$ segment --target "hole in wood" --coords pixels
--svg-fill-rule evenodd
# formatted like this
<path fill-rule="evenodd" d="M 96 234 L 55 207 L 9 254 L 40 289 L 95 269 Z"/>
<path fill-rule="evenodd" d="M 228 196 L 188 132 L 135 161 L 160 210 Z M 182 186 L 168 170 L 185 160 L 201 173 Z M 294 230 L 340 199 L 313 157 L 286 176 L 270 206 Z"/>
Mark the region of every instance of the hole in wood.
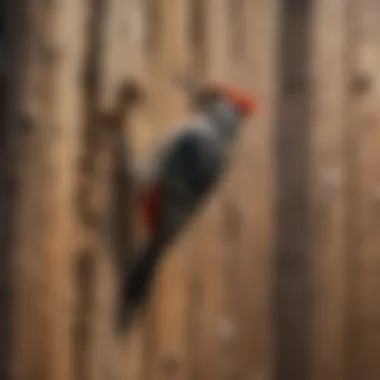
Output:
<path fill-rule="evenodd" d="M 372 81 L 371 76 L 367 73 L 359 73 L 353 78 L 352 85 L 352 89 L 354 93 L 360 95 L 366 93 L 370 91 L 372 87 Z"/>
<path fill-rule="evenodd" d="M 177 374 L 178 374 L 180 365 L 178 360 L 173 357 L 167 357 L 162 360 L 162 369 L 165 374 L 169 376 L 173 376 Z"/>

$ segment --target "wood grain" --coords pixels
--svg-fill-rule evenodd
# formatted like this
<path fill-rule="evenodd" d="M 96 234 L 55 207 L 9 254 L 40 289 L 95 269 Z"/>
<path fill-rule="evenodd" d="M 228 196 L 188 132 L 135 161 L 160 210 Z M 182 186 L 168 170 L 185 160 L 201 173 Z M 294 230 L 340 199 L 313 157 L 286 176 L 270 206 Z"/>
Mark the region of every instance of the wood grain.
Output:
<path fill-rule="evenodd" d="M 347 311 L 346 307 L 347 263 L 347 242 L 346 229 L 347 207 L 346 188 L 347 180 L 346 143 L 346 121 L 344 113 L 347 97 L 347 79 L 346 75 L 347 63 L 347 45 L 346 20 L 347 1 L 315 1 L 311 10 L 312 46 L 311 59 L 312 111 L 311 151 L 312 157 L 311 168 L 312 246 L 313 290 L 313 363 L 312 379 L 346 379 L 346 360 L 345 356 Z"/>

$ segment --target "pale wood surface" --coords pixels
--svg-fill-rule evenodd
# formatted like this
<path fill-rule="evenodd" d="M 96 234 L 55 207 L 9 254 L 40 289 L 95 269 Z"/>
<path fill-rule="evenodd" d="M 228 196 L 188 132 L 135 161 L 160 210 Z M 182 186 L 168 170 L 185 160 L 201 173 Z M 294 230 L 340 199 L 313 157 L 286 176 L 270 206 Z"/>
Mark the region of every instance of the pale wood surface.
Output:
<path fill-rule="evenodd" d="M 350 36 L 350 101 L 348 105 L 348 120 L 350 144 L 350 178 L 352 189 L 349 200 L 350 210 L 349 219 L 350 223 L 349 238 L 350 257 L 349 286 L 349 309 L 350 315 L 348 335 L 348 369 L 353 378 L 377 379 L 380 375 L 380 365 L 376 354 L 380 348 L 380 331 L 378 297 L 380 286 L 380 256 L 378 198 L 380 158 L 379 153 L 379 128 L 380 74 L 379 70 L 380 54 L 380 28 L 378 21 L 380 9 L 378 2 L 367 0 L 359 2 L 349 1 Z M 358 79 L 367 81 L 367 86 L 358 86 Z"/>
<path fill-rule="evenodd" d="M 313 333 L 313 344 L 312 375 L 313 379 L 346 379 L 345 335 L 346 331 L 346 297 L 347 271 L 346 186 L 347 182 L 346 151 L 346 120 L 344 111 L 346 106 L 347 94 L 346 90 L 347 86 L 346 66 L 347 60 L 347 22 L 346 15 L 348 2 L 344 0 L 322 1 L 315 2 L 311 10 L 311 83 L 313 91 L 311 102 L 312 113 L 311 138 L 311 202 L 312 212 L 311 263 L 313 270 L 313 293 L 314 297 L 312 335 Z"/>
<path fill-rule="evenodd" d="M 47 8 L 40 3 L 28 2 L 30 26 L 30 46 L 28 58 L 29 65 L 25 75 L 25 84 L 23 94 L 23 116 L 30 118 L 31 128 L 26 144 L 21 171 L 22 181 L 15 239 L 14 264 L 15 314 L 14 377 L 18 379 L 72 379 L 72 340 L 71 327 L 73 319 L 72 308 L 71 254 L 76 247 L 75 213 L 73 199 L 75 189 L 76 159 L 79 140 L 78 136 L 81 114 L 78 78 L 82 63 L 85 8 L 73 1 L 59 1 Z"/>
<path fill-rule="evenodd" d="M 22 116 L 32 123 L 23 144 L 20 165 L 20 184 L 13 250 L 14 331 L 13 370 L 15 380 L 157 380 L 164 379 L 317 380 L 380 379 L 380 330 L 378 300 L 380 286 L 379 183 L 380 6 L 376 0 L 95 0 L 85 3 L 68 0 L 49 2 L 27 1 L 27 14 L 31 21 L 22 97 Z M 257 95 L 261 103 L 261 112 L 244 126 L 228 172 L 217 190 L 178 241 L 169 250 L 157 271 L 149 303 L 124 337 L 117 336 L 114 327 L 118 274 L 109 237 L 103 228 L 110 213 L 110 174 L 116 135 L 100 129 L 103 115 L 113 111 L 116 93 L 123 80 L 132 77 L 142 83 L 147 94 L 144 103 L 125 119 L 125 136 L 137 166 L 145 164 L 157 142 L 179 125 L 188 112 L 185 94 L 171 83 L 171 75 L 180 72 L 192 72 L 211 80 L 236 83 Z M 88 207 L 103 227 L 81 218 L 82 207 Z M 94 166 L 85 175 L 80 156 L 87 156 Z M 103 7 L 94 23 L 90 29 L 96 7 Z M 93 70 L 93 83 L 85 74 Z M 364 87 L 363 76 L 369 80 L 369 88 Z M 95 43 L 92 57 L 87 51 Z"/>

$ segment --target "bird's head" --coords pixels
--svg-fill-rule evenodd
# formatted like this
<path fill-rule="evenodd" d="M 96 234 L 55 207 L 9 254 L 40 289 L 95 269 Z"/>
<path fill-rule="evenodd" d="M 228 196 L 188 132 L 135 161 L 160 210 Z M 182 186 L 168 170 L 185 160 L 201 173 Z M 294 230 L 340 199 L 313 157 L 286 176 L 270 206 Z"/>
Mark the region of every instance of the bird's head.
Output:
<path fill-rule="evenodd" d="M 209 94 L 209 96 L 214 97 L 215 101 L 223 101 L 227 103 L 233 107 L 243 118 L 248 117 L 255 114 L 259 111 L 259 107 L 258 100 L 255 98 L 248 92 L 236 86 L 231 85 L 227 84 L 212 83 L 205 86 L 204 92 Z"/>
<path fill-rule="evenodd" d="M 221 103 L 226 103 L 231 106 L 242 118 L 257 114 L 259 110 L 259 102 L 253 95 L 239 87 L 224 83 L 219 83 L 211 82 L 201 83 L 193 78 L 182 76 L 176 78 L 178 84 L 185 88 L 190 95 L 191 106 L 196 109 L 203 110 L 207 110 Z"/>

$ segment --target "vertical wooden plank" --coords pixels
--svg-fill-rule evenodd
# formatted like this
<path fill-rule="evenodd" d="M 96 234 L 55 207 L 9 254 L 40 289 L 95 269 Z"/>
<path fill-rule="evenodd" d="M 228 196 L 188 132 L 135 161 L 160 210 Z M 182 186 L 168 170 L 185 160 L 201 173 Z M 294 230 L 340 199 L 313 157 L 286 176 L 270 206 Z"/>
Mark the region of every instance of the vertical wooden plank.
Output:
<path fill-rule="evenodd" d="M 380 58 L 380 27 L 378 21 L 380 11 L 379 2 L 368 0 L 349 2 L 351 50 L 351 79 L 353 83 L 353 91 L 349 102 L 350 144 L 351 163 L 350 170 L 351 178 L 349 203 L 351 207 L 349 231 L 350 265 L 350 288 L 349 310 L 350 314 L 348 359 L 350 378 L 355 379 L 364 378 L 370 380 L 378 379 L 380 375 L 380 366 L 377 353 L 380 349 L 380 324 L 378 303 L 380 287 L 380 266 L 379 251 L 380 247 L 378 195 L 380 166 L 379 146 L 380 130 L 379 110 L 380 92 L 380 74 L 379 70 Z"/>
<path fill-rule="evenodd" d="M 49 54 L 46 58 L 48 67 L 44 66 L 42 75 L 46 75 L 46 90 L 43 107 L 47 107 L 46 111 L 39 110 L 47 118 L 41 121 L 41 150 L 46 149 L 46 157 L 41 158 L 42 187 L 41 192 L 43 213 L 41 229 L 44 229 L 42 247 L 42 266 L 45 280 L 41 289 L 43 296 L 48 299 L 42 299 L 41 312 L 46 315 L 46 352 L 40 359 L 40 365 L 47 369 L 40 378 L 53 379 L 72 379 L 72 359 L 71 355 L 72 343 L 72 252 L 76 249 L 77 237 L 76 220 L 73 201 L 77 182 L 76 164 L 80 138 L 79 131 L 82 120 L 82 109 L 80 85 L 78 79 L 82 70 L 85 35 L 84 31 L 86 12 L 85 5 L 72 1 L 59 1 L 46 11 L 46 18 L 51 23 L 50 30 L 46 30 L 45 40 L 42 44 L 42 54 Z"/>
<path fill-rule="evenodd" d="M 346 104 L 346 65 L 347 61 L 346 48 L 346 10 L 347 2 L 343 0 L 313 1 L 311 25 L 312 29 L 311 50 L 311 84 L 313 89 L 312 108 L 311 155 L 312 153 L 311 170 L 312 243 L 313 290 L 314 297 L 313 316 L 312 378 L 321 380 L 346 379 L 345 347 L 346 319 L 346 276 L 347 272 L 346 241 L 346 203 L 344 182 L 346 178 L 345 144 L 346 134 L 345 108 Z"/>
<path fill-rule="evenodd" d="M 225 190 L 222 185 L 212 196 L 209 202 L 198 216 L 193 231 L 196 241 L 193 248 L 198 255 L 197 262 L 199 274 L 201 278 L 199 299 L 197 303 L 199 322 L 199 341 L 194 343 L 198 345 L 196 361 L 198 365 L 197 378 L 201 379 L 222 378 L 226 369 L 223 365 L 221 338 L 224 328 L 223 323 L 226 319 L 223 314 L 225 296 L 224 281 L 224 253 L 221 232 L 223 228 L 223 194 Z M 202 7 L 204 22 L 203 38 L 202 43 L 198 42 L 200 46 L 196 64 L 206 78 L 217 81 L 228 81 L 230 66 L 229 48 L 230 44 L 230 27 L 228 9 L 228 2 L 221 0 L 208 0 L 203 3 Z"/>
<path fill-rule="evenodd" d="M 310 374 L 310 264 L 310 235 L 309 178 L 310 171 L 309 158 L 309 97 L 310 93 L 309 82 L 309 13 L 311 1 L 307 0 L 288 0 L 283 3 L 283 19 L 281 31 L 280 80 L 279 108 L 277 126 L 278 165 L 277 170 L 277 233 L 274 316 L 275 320 L 275 379 L 294 380 L 309 378 Z"/>
<path fill-rule="evenodd" d="M 187 265 L 188 295 L 189 299 L 187 320 L 188 346 L 188 353 L 187 358 L 189 369 L 188 376 L 190 380 L 202 379 L 202 364 L 204 361 L 201 349 L 202 347 L 202 330 L 204 310 L 204 305 L 202 301 L 207 278 L 203 267 L 205 252 L 199 243 L 200 239 L 205 232 L 205 224 L 201 222 L 204 218 L 203 214 L 197 216 L 197 218 L 190 227 L 189 235 L 190 244 L 187 246 L 190 252 Z M 207 63 L 206 44 L 207 3 L 203 0 L 194 0 L 190 2 L 191 9 L 189 13 L 189 37 L 191 60 L 189 67 L 189 71 L 196 77 L 204 77 Z"/>
<path fill-rule="evenodd" d="M 143 15 L 142 11 L 143 7 L 142 3 L 135 0 L 113 0 L 108 2 L 106 7 L 107 11 L 107 17 L 105 18 L 104 33 L 103 55 L 101 68 L 103 74 L 101 80 L 102 93 L 100 101 L 102 106 L 109 109 L 113 107 L 117 92 L 123 79 L 129 78 L 140 79 L 144 63 L 142 60 L 143 26 Z"/>
<path fill-rule="evenodd" d="M 71 336 L 72 310 L 71 268 L 71 253 L 75 249 L 76 231 L 73 200 L 76 181 L 75 165 L 79 139 L 78 134 L 81 118 L 80 93 L 77 80 L 81 69 L 85 8 L 73 1 L 58 1 L 48 7 L 41 3 L 27 2 L 33 43 L 29 58 L 30 70 L 26 71 L 22 116 L 31 122 L 30 139 L 30 155 L 22 157 L 31 160 L 25 166 L 30 172 L 23 172 L 19 209 L 15 238 L 14 272 L 15 276 L 15 328 L 19 335 L 15 336 L 14 355 L 14 377 L 33 379 L 72 379 Z M 23 343 L 30 339 L 29 343 L 23 347 Z"/>
<path fill-rule="evenodd" d="M 74 268 L 73 285 L 75 293 L 75 300 L 74 315 L 75 315 L 73 331 L 73 340 L 72 351 L 74 363 L 73 365 L 74 377 L 75 380 L 85 380 L 89 378 L 88 373 L 88 358 L 90 351 L 88 348 L 91 343 L 89 336 L 90 331 L 89 327 L 90 325 L 93 300 L 94 286 L 94 275 L 95 263 L 92 256 L 88 254 L 77 258 L 76 266 Z"/>
<path fill-rule="evenodd" d="M 120 379 L 124 371 L 123 364 L 123 350 L 120 344 L 122 341 L 115 331 L 115 311 L 117 311 L 118 278 L 119 274 L 117 264 L 122 265 L 121 257 L 116 257 L 114 251 L 117 247 L 112 242 L 116 237 L 110 232 L 98 231 L 104 235 L 101 236 L 103 248 L 99 251 L 100 255 L 96 257 L 98 269 L 97 277 L 98 299 L 96 314 L 97 330 L 94 331 L 96 342 L 98 346 L 98 356 L 93 359 L 99 364 L 97 376 L 102 380 L 111 379 Z M 129 74 L 129 58 L 133 59 L 133 51 L 128 50 L 131 31 L 129 5 L 129 1 L 119 0 L 104 1 L 102 20 L 103 20 L 100 50 L 99 77 L 99 102 L 98 107 L 100 112 L 106 112 L 110 117 L 109 123 L 116 123 L 115 115 L 118 92 Z M 102 178 L 96 179 L 94 185 L 99 187 L 104 186 L 101 182 L 110 182 L 100 196 L 104 206 L 102 211 L 104 218 L 110 222 L 112 212 L 112 197 L 115 197 L 115 190 L 111 187 L 117 185 L 113 180 L 113 171 L 119 163 L 115 162 L 114 155 L 119 143 L 116 139 L 120 138 L 124 134 L 110 130 L 109 135 L 102 138 L 109 138 L 109 146 L 105 148 L 103 163 L 99 161 L 99 168 L 102 172 L 101 167 L 107 165 Z M 122 125 L 109 125 L 110 128 L 123 128 Z M 125 144 L 129 144 L 129 140 L 124 140 Z M 124 252 L 126 257 L 131 252 Z M 123 228 L 117 225 L 112 228 Z M 101 124 L 99 128 L 105 128 Z"/>
<path fill-rule="evenodd" d="M 91 40 L 88 47 L 87 68 L 87 95 L 88 117 L 86 126 L 88 171 L 88 187 L 84 187 L 88 210 L 97 223 L 87 223 L 90 255 L 95 262 L 94 298 L 92 308 L 91 335 L 87 367 L 87 373 L 90 378 L 107 379 L 123 378 L 125 374 L 123 338 L 117 335 L 122 333 L 115 330 L 115 314 L 119 309 L 117 304 L 119 267 L 125 262 L 129 254 L 126 239 L 119 240 L 118 232 L 128 234 L 128 217 L 114 218 L 116 211 L 113 209 L 116 193 L 114 187 L 122 184 L 114 182 L 115 166 L 124 166 L 122 154 L 128 152 L 129 134 L 128 127 L 132 104 L 121 104 L 119 98 L 120 90 L 137 70 L 134 66 L 138 61 L 134 38 L 139 40 L 139 20 L 132 1 L 111 0 L 107 1 L 92 1 L 93 14 L 89 25 Z M 124 210 L 116 210 L 122 213 L 128 212 L 129 206 L 124 200 L 129 194 L 124 194 L 123 205 L 117 204 Z M 126 251 L 120 255 L 114 255 L 120 243 Z M 122 227 L 112 223 L 123 223 Z"/>
<path fill-rule="evenodd" d="M 149 84 L 146 76 L 147 54 L 145 43 L 149 23 L 147 16 L 146 2 L 139 0 L 127 0 L 125 13 L 128 15 L 127 34 L 124 43 L 124 48 L 127 54 L 126 61 L 128 76 L 132 77 L 143 84 L 146 96 Z M 123 343 L 124 347 L 120 364 L 123 366 L 123 379 L 127 379 L 138 380 L 143 379 L 146 363 L 145 354 L 148 338 L 147 322 L 146 318 L 139 318 L 132 325 Z M 126 138 L 129 143 L 129 149 L 132 160 L 131 165 L 138 170 L 144 165 L 144 161 L 151 146 L 151 131 L 148 124 L 148 105 L 145 100 L 131 115 L 129 129 L 126 133 Z M 138 239 L 139 235 L 137 232 L 134 238 Z"/>
<path fill-rule="evenodd" d="M 39 189 L 39 178 L 31 173 L 37 173 L 36 169 L 38 164 L 37 158 L 32 159 L 36 149 L 35 145 L 36 135 L 26 137 L 24 142 L 20 147 L 21 153 L 19 159 L 16 177 L 21 184 L 16 200 L 14 227 L 12 267 L 13 313 L 13 329 L 12 376 L 17 379 L 27 377 L 36 378 L 36 364 L 39 350 L 31 344 L 36 339 L 37 316 L 36 303 L 37 295 L 36 288 L 41 262 L 41 255 L 32 259 L 36 251 L 36 242 L 39 237 L 34 222 L 36 215 L 36 201 Z M 24 113 L 24 117 L 28 116 L 25 107 L 36 104 L 38 99 L 33 90 L 38 77 L 36 68 L 37 64 L 32 53 L 38 44 L 36 23 L 40 21 L 36 16 L 36 8 L 26 1 L 24 20 L 26 24 L 26 32 L 29 37 L 22 48 L 24 56 L 19 71 L 25 73 L 24 81 L 20 83 L 19 100 L 18 117 Z"/>
<path fill-rule="evenodd" d="M 235 285 L 238 328 L 237 335 L 237 349 L 235 355 L 235 375 L 245 379 L 272 379 L 273 352 L 272 339 L 271 309 L 273 274 L 273 255 L 275 232 L 274 214 L 275 180 L 276 172 L 274 144 L 275 131 L 273 130 L 274 116 L 277 110 L 279 34 L 280 1 L 276 0 L 256 2 L 245 0 L 242 4 L 242 21 L 235 24 L 237 29 L 236 38 L 243 38 L 234 44 L 241 43 L 239 60 L 235 54 L 234 69 L 234 78 L 239 85 L 247 89 L 258 98 L 262 106 L 259 114 L 255 116 L 246 124 L 236 147 L 235 160 L 232 166 L 229 186 L 235 209 L 231 216 L 230 229 L 237 229 L 232 260 L 238 261 Z"/>
<path fill-rule="evenodd" d="M 159 106 L 161 97 L 160 90 L 162 81 L 161 72 L 160 56 L 159 51 L 162 35 L 160 27 L 161 27 L 160 1 L 156 0 L 146 0 L 140 3 L 142 8 L 144 29 L 142 47 L 144 64 L 143 75 L 147 91 L 143 109 L 139 116 L 139 120 L 140 128 L 133 128 L 134 137 L 133 138 L 134 156 L 136 160 L 136 166 L 144 168 L 149 162 L 150 155 L 160 134 L 160 129 L 163 124 Z M 156 316 L 154 299 L 155 295 L 154 292 L 156 277 L 151 285 L 152 289 L 151 297 L 144 310 L 141 317 L 143 332 L 141 359 L 142 363 L 140 375 L 141 379 L 147 380 L 151 379 L 157 368 L 153 365 L 147 366 L 143 363 L 154 363 L 156 352 L 156 335 L 155 330 Z"/>
<path fill-rule="evenodd" d="M 213 80 L 225 81 L 229 79 L 231 66 L 231 26 L 229 14 L 228 2 L 224 0 L 207 0 L 204 10 L 206 19 L 205 34 L 205 50 L 204 52 L 206 56 L 205 63 L 205 71 L 206 76 Z"/>
<path fill-rule="evenodd" d="M 146 359 L 151 363 L 150 369 L 146 376 L 151 379 L 163 379 L 169 377 L 183 379 L 187 377 L 186 356 L 186 331 L 185 327 L 187 308 L 187 291 L 185 271 L 186 249 L 181 238 L 167 253 L 159 267 L 152 289 L 152 303 L 150 309 L 151 332 L 154 346 L 150 357 Z M 175 121 L 183 118 L 186 105 L 184 94 L 178 89 L 172 86 L 171 80 L 173 73 L 186 71 L 188 60 L 188 0 L 173 0 L 164 2 L 156 2 L 153 10 L 157 12 L 156 17 L 155 43 L 152 47 L 149 70 L 149 75 L 151 95 L 150 104 L 150 122 L 153 141 L 163 138 L 176 127 Z"/>
<path fill-rule="evenodd" d="M 190 3 L 191 7 L 189 13 L 189 39 L 191 59 L 191 63 L 189 69 L 197 75 L 203 74 L 205 69 L 205 43 L 206 23 L 207 19 L 206 8 L 207 3 L 202 0 L 195 0 Z"/>
<path fill-rule="evenodd" d="M 12 283 L 13 279 L 12 262 L 13 247 L 12 242 L 12 236 L 14 229 L 15 206 L 16 194 L 19 189 L 17 180 L 17 149 L 22 137 L 22 129 L 19 122 L 19 96 L 20 86 L 23 82 L 22 71 L 24 64 L 25 52 L 23 48 L 25 43 L 25 8 L 23 2 L 1 1 L 0 6 L 0 92 L 1 99 L 0 104 L 0 186 L 0 266 L 1 270 L 0 277 L 0 339 L 1 343 L 0 358 L 0 378 L 7 380 L 12 378 L 12 330 L 13 324 L 12 308 L 13 304 Z"/>
<path fill-rule="evenodd" d="M 104 214 L 106 206 L 105 191 L 107 187 L 103 173 L 99 174 L 99 167 L 107 166 L 108 162 L 102 163 L 106 158 L 101 148 L 101 127 L 99 117 L 99 109 L 101 101 L 102 69 L 102 61 L 104 49 L 104 30 L 108 7 L 108 2 L 101 0 L 90 0 L 88 4 L 88 19 L 86 25 L 87 39 L 85 47 L 85 58 L 83 74 L 83 87 L 85 111 L 83 125 L 83 136 L 80 167 L 81 171 L 80 183 L 78 187 L 77 202 L 78 213 L 82 223 L 83 239 L 81 250 L 76 258 L 78 268 L 82 265 L 81 261 L 88 261 L 87 266 L 91 268 L 87 278 L 87 285 L 82 283 L 83 289 L 77 289 L 77 304 L 86 296 L 87 302 L 86 308 L 77 318 L 85 329 L 76 344 L 83 346 L 82 361 L 77 368 L 76 378 L 99 380 L 104 379 L 104 366 L 105 356 L 102 350 L 104 337 L 102 327 L 103 310 L 99 311 L 99 305 L 102 305 L 102 290 L 105 279 L 100 275 L 104 273 L 101 266 L 104 262 L 105 249 L 103 232 Z M 106 290 L 109 284 L 105 283 Z"/>
<path fill-rule="evenodd" d="M 223 192 L 220 203 L 221 213 L 219 240 L 221 246 L 222 274 L 222 301 L 218 329 L 218 339 L 220 347 L 220 372 L 224 378 L 239 378 L 242 374 L 242 357 L 239 351 L 239 344 L 244 328 L 241 323 L 241 317 L 239 309 L 244 301 L 239 293 L 241 283 L 240 279 L 241 249 L 241 235 L 242 217 L 238 199 L 236 195 L 235 180 L 241 169 L 238 162 L 241 155 L 241 140 L 239 140 L 234 147 L 239 153 L 232 157 L 230 170 L 223 185 Z M 238 82 L 244 69 L 245 47 L 241 34 L 245 26 L 245 8 L 242 1 L 229 1 L 224 1 L 224 9 L 225 29 L 228 34 L 228 38 L 225 42 L 225 53 L 228 58 L 228 74 L 222 79 L 226 82 Z M 250 90 L 246 82 L 242 87 Z M 240 138 L 244 138 L 241 133 Z"/>

